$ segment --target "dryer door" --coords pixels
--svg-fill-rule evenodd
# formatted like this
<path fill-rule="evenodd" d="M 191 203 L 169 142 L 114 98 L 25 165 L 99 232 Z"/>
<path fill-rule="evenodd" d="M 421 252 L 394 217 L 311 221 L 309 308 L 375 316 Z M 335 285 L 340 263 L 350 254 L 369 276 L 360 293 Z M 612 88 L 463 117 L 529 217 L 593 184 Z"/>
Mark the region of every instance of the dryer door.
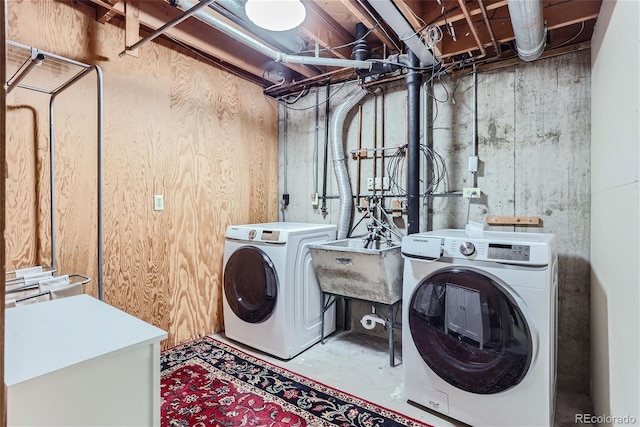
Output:
<path fill-rule="evenodd" d="M 259 323 L 265 321 L 273 314 L 276 304 L 278 289 L 278 282 L 275 267 L 265 252 L 255 246 L 244 246 L 233 252 L 225 265 L 224 278 L 224 290 L 226 299 L 233 312 L 242 320 L 251 323 Z"/>
<path fill-rule="evenodd" d="M 411 335 L 418 352 L 434 373 L 453 386 L 472 393 L 487 394 L 498 393 L 519 383 L 528 371 L 533 353 L 531 330 L 521 310 L 500 280 L 480 270 L 455 267 L 447 267 L 436 271 L 419 283 L 411 297 L 408 318 Z"/>

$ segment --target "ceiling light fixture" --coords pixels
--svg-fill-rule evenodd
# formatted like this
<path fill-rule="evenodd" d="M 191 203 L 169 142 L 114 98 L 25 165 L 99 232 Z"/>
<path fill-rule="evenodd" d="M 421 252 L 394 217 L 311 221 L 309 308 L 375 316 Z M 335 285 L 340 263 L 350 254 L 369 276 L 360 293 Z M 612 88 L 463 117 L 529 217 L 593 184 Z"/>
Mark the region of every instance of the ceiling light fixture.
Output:
<path fill-rule="evenodd" d="M 273 31 L 286 31 L 297 27 L 303 22 L 306 16 L 306 9 L 300 0 L 247 0 L 245 7 L 245 11 L 249 19 L 255 24 L 265 29 Z"/>

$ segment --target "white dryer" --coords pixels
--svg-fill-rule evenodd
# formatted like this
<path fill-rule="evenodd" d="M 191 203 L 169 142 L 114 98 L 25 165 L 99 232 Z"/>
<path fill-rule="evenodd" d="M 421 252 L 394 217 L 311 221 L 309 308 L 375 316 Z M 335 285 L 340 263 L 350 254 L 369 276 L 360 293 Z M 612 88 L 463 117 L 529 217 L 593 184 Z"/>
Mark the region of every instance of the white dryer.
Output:
<path fill-rule="evenodd" d="M 319 341 L 321 336 L 321 322 L 323 299 L 313 266 L 308 245 L 322 241 L 336 240 L 336 225 L 277 222 L 269 223 L 229 226 L 226 231 L 224 256 L 223 311 L 226 337 L 282 359 L 290 359 Z M 325 336 L 335 331 L 335 307 L 325 313 Z"/>
<path fill-rule="evenodd" d="M 553 426 L 556 380 L 557 304 L 557 259 L 556 238 L 553 234 L 532 233 L 484 232 L 480 237 L 468 237 L 464 230 L 440 230 L 410 235 L 403 238 L 402 251 L 405 262 L 403 280 L 403 355 L 404 391 L 408 400 L 473 426 Z"/>

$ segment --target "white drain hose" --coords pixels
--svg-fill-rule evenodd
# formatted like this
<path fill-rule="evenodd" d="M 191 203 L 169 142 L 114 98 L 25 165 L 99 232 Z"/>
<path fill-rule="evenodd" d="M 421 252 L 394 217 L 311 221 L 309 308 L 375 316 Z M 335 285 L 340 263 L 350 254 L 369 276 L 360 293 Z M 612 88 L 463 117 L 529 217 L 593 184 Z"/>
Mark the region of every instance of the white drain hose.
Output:
<path fill-rule="evenodd" d="M 336 109 L 331 120 L 330 127 L 331 131 L 330 140 L 334 171 L 338 187 L 340 202 L 340 207 L 337 228 L 337 239 L 344 239 L 348 237 L 352 214 L 353 204 L 353 197 L 345 159 L 343 140 L 342 136 L 345 119 L 350 110 L 358 104 L 368 93 L 365 89 L 358 86 L 351 91 L 340 105 Z"/>
<path fill-rule="evenodd" d="M 361 322 L 362 326 L 366 329 L 370 330 L 374 328 L 375 328 L 376 324 L 380 324 L 384 326 L 386 325 L 386 320 L 374 314 L 370 314 L 362 317 Z"/>

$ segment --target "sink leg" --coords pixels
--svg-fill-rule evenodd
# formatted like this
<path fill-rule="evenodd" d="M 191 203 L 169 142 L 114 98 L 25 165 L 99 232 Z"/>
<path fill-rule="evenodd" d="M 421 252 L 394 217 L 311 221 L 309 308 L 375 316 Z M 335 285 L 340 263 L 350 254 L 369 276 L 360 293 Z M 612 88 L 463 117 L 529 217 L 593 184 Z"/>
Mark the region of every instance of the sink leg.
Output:
<path fill-rule="evenodd" d="M 343 298 L 344 304 L 344 322 L 343 327 L 345 331 L 347 331 L 351 329 L 351 308 L 350 299 L 348 298 Z"/>
<path fill-rule="evenodd" d="M 388 322 L 388 330 L 389 348 L 390 366 L 393 367 L 395 366 L 395 356 L 394 329 L 393 325 L 394 319 L 394 306 L 390 304 L 389 308 L 388 319 L 387 324 Z"/>
<path fill-rule="evenodd" d="M 323 294 L 321 310 L 321 335 L 320 340 L 321 344 L 324 344 L 324 339 L 325 323 L 326 303 L 326 296 Z"/>

